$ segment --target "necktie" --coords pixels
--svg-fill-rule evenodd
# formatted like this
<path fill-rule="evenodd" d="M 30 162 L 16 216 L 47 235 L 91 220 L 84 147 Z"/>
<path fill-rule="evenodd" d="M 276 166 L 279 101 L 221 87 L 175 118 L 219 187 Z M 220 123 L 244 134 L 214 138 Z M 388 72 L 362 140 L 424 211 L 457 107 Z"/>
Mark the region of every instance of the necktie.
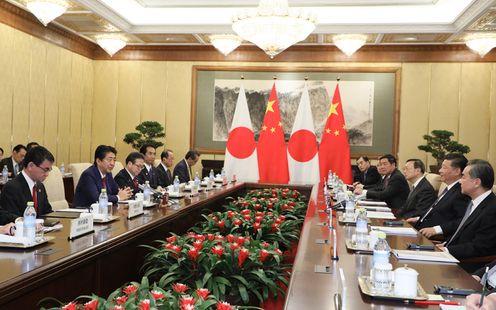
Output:
<path fill-rule="evenodd" d="M 36 184 L 35 184 L 32 189 L 32 196 L 34 207 L 37 213 L 38 213 L 37 196 L 37 188 Z"/>
<path fill-rule="evenodd" d="M 433 209 L 444 196 L 448 191 L 448 187 L 446 187 L 441 194 L 433 204 L 430 208 L 424 215 L 420 220 L 419 222 L 423 222 L 425 219 Z"/>
<path fill-rule="evenodd" d="M 172 181 L 172 175 L 170 170 L 168 169 L 167 168 L 167 173 L 169 181 L 169 183 L 173 184 L 172 183 L 173 179 Z"/>
<path fill-rule="evenodd" d="M 473 203 L 474 202 L 470 201 L 465 214 L 460 223 L 456 231 L 455 232 L 448 241 L 447 241 L 445 246 L 448 246 L 456 236 L 460 230 L 461 228 L 468 218 L 470 216 Z"/>
<path fill-rule="evenodd" d="M 105 175 L 102 179 L 102 188 L 106 189 L 107 187 L 106 181 L 106 177 Z"/>
<path fill-rule="evenodd" d="M 17 163 L 14 165 L 14 177 L 18 174 L 19 170 L 19 167 Z"/>
<path fill-rule="evenodd" d="M 134 190 L 137 191 L 138 189 L 138 181 L 137 177 L 135 177 L 133 178 Z"/>

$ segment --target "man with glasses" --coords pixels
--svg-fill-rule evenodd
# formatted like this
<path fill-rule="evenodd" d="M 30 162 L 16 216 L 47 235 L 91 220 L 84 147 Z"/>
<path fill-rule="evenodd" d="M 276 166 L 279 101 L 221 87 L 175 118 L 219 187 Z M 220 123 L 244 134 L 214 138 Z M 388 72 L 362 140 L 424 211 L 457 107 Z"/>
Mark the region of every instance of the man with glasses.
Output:
<path fill-rule="evenodd" d="M 116 203 L 120 200 L 128 200 L 132 195 L 132 190 L 128 187 L 120 189 L 112 176 L 112 170 L 115 165 L 117 151 L 114 147 L 105 145 L 99 145 L 95 151 L 94 164 L 83 172 L 76 187 L 74 198 L 73 207 L 78 208 L 85 208 L 98 201 L 102 188 L 106 189 L 108 197 L 108 201 L 112 203 Z"/>
<path fill-rule="evenodd" d="M 138 176 L 144 167 L 144 157 L 142 153 L 136 152 L 132 152 L 127 156 L 126 161 L 126 166 L 115 176 L 115 180 L 119 187 L 120 188 L 124 188 L 128 187 L 132 189 L 134 195 L 140 191 L 139 186 Z"/>
<path fill-rule="evenodd" d="M 0 195 L 0 207 L 10 214 L 9 221 L 13 221 L 18 217 L 22 217 L 28 201 L 33 201 L 38 216 L 52 212 L 52 208 L 48 200 L 46 191 L 43 182 L 51 171 L 54 160 L 53 156 L 46 148 L 39 146 L 28 151 L 24 159 L 25 166 L 23 170 L 12 180 L 5 185 Z"/>

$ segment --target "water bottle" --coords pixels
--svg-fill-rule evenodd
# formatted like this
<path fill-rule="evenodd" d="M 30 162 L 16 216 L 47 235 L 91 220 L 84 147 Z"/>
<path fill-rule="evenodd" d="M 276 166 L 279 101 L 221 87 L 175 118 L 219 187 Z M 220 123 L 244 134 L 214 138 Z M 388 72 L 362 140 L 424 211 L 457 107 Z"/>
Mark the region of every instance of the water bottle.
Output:
<path fill-rule="evenodd" d="M 99 196 L 99 214 L 103 214 L 104 216 L 104 220 L 108 220 L 109 212 L 108 203 L 108 199 L 107 192 L 105 188 L 103 188 Z"/>
<path fill-rule="evenodd" d="M 201 182 L 198 172 L 195 173 L 194 181 L 194 185 L 198 188 L 200 187 L 201 183 Z"/>
<path fill-rule="evenodd" d="M 64 175 L 65 173 L 65 167 L 63 162 L 62 162 L 59 169 L 61 174 Z"/>
<path fill-rule="evenodd" d="M 180 191 L 180 182 L 178 176 L 175 176 L 173 183 L 173 192 L 175 193 L 179 193 Z"/>
<path fill-rule="evenodd" d="M 351 200 L 347 200 L 345 206 L 345 220 L 350 221 L 354 220 L 355 214 L 355 206 L 353 201 Z"/>
<path fill-rule="evenodd" d="M 151 199 L 151 188 L 149 184 L 149 181 L 145 181 L 144 187 L 143 190 L 143 198 L 144 202 L 149 202 Z"/>
<path fill-rule="evenodd" d="M 228 183 L 226 173 L 224 167 L 223 167 L 221 171 L 222 184 L 224 185 L 228 185 L 226 184 Z"/>
<path fill-rule="evenodd" d="M 23 225 L 24 237 L 26 237 L 31 243 L 35 241 L 36 229 L 36 217 L 37 217 L 35 208 L 34 207 L 34 202 L 30 201 L 29 201 L 25 210 L 23 216 Z"/>
<path fill-rule="evenodd" d="M 215 175 L 213 169 L 211 169 L 209 175 L 209 179 L 213 181 L 214 181 Z"/>
<path fill-rule="evenodd" d="M 8 180 L 8 169 L 6 165 L 4 165 L 2 172 L 2 179 L 3 183 L 6 183 Z"/>
<path fill-rule="evenodd" d="M 389 263 L 389 260 L 390 248 L 386 240 L 386 235 L 384 232 L 380 232 L 377 234 L 378 240 L 373 250 L 373 264 L 375 267 L 375 264 L 379 263 L 384 264 Z"/>
<path fill-rule="evenodd" d="M 363 208 L 359 208 L 357 217 L 356 221 L 355 238 L 356 243 L 359 248 L 366 248 L 368 244 L 368 221 L 366 213 L 366 210 Z"/>

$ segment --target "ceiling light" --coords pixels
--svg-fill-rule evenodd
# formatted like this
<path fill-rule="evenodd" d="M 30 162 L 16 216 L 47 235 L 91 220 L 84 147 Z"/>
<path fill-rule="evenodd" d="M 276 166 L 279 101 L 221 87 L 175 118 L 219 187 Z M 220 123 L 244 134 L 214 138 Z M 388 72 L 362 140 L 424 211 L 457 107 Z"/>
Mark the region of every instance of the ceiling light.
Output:
<path fill-rule="evenodd" d="M 480 55 L 480 57 L 484 57 L 490 50 L 496 46 L 496 33 L 479 33 L 477 34 L 470 35 L 465 38 L 465 42 L 468 47 L 472 50 Z"/>
<path fill-rule="evenodd" d="M 241 13 L 233 17 L 232 29 L 242 38 L 256 45 L 272 58 L 292 45 L 297 43 L 307 38 L 310 33 L 315 29 L 315 19 L 297 10 L 288 8 L 288 0 L 260 0 L 258 8 L 245 13 Z"/>
<path fill-rule="evenodd" d="M 124 39 L 117 35 L 113 34 L 107 34 L 105 35 L 101 35 L 96 37 L 96 41 L 99 46 L 103 49 L 112 57 L 113 55 L 124 47 L 125 47 L 127 42 Z"/>
<path fill-rule="evenodd" d="M 241 38 L 235 35 L 231 34 L 218 34 L 214 35 L 210 35 L 210 41 L 214 47 L 226 56 L 239 46 L 241 44 L 242 40 Z"/>
<path fill-rule="evenodd" d="M 30 0 L 26 2 L 26 6 L 31 13 L 35 15 L 41 23 L 45 26 L 53 20 L 63 14 L 67 9 L 68 5 L 65 1 L 57 0 Z"/>
<path fill-rule="evenodd" d="M 349 57 L 352 55 L 360 48 L 364 45 L 367 39 L 367 35 L 357 34 L 340 34 L 342 35 L 337 35 L 333 37 L 333 41 L 336 46 L 344 53 Z"/>

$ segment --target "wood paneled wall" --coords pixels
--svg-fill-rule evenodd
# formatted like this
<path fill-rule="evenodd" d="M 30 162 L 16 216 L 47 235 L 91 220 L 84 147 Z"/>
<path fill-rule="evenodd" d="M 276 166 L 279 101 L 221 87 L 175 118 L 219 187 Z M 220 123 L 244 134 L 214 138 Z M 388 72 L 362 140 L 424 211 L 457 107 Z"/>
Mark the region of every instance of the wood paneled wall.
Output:
<path fill-rule="evenodd" d="M 5 151 L 5 155 L 9 156 L 11 148 L 19 143 L 24 144 L 34 140 L 50 149 L 56 158 L 57 164 L 73 162 L 88 161 L 92 157 L 90 147 L 93 98 L 93 82 L 94 76 L 92 60 L 19 31 L 0 23 L 0 145 Z"/>

